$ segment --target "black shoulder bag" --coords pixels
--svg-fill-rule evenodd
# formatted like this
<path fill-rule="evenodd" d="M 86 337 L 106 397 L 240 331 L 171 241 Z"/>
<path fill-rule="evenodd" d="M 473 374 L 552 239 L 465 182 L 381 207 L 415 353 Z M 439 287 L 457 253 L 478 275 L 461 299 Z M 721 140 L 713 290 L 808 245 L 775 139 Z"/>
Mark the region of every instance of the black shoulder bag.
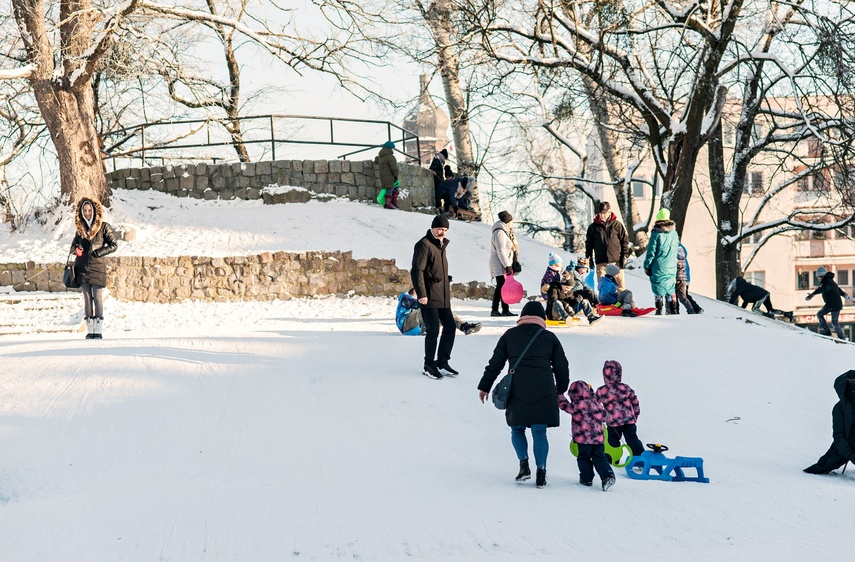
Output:
<path fill-rule="evenodd" d="M 67 259 L 64 267 L 63 278 L 62 280 L 65 287 L 69 289 L 76 289 L 80 286 L 76 278 L 74 267 L 74 262 L 71 258 L 74 254 L 70 253 Z"/>
<path fill-rule="evenodd" d="M 511 390 L 512 382 L 512 378 L 520 362 L 536 339 L 544 330 L 542 327 L 532 338 L 524 349 L 522 353 L 518 358 L 514 365 L 492 390 L 492 400 L 496 408 L 503 410 L 506 409 Z"/>

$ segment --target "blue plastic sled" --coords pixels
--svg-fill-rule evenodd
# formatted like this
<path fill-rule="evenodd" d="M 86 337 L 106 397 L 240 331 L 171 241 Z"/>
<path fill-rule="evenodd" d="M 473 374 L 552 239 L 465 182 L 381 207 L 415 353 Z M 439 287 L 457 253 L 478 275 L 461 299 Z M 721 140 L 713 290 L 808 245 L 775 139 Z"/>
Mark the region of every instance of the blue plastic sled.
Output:
<path fill-rule="evenodd" d="M 641 480 L 658 480 L 678 482 L 685 481 L 691 481 L 705 483 L 709 483 L 709 479 L 704 476 L 703 465 L 703 459 L 698 457 L 686 457 L 678 456 L 674 458 L 667 457 L 661 452 L 668 450 L 667 446 L 648 444 L 646 445 L 654 451 L 645 451 L 640 455 L 633 457 L 626 467 L 627 476 L 632 479 Z M 687 476 L 684 471 L 685 467 L 695 469 L 697 476 Z M 641 467 L 640 473 L 633 471 L 633 467 Z"/>

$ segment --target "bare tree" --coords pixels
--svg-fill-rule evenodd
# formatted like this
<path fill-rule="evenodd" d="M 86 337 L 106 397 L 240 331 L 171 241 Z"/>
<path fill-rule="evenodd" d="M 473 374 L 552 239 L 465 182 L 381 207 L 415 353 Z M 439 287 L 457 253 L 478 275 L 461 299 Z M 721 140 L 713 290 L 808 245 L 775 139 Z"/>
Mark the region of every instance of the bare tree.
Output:
<path fill-rule="evenodd" d="M 59 161 L 61 195 L 72 199 L 87 196 L 109 203 L 109 196 L 95 122 L 95 108 L 92 80 L 100 60 L 105 53 L 122 21 L 127 18 L 159 18 L 177 21 L 203 22 L 207 25 L 229 29 L 258 45 L 275 58 L 298 72 L 303 69 L 328 73 L 347 54 L 349 37 L 346 31 L 337 36 L 316 38 L 284 27 L 273 27 L 269 22 L 276 18 L 248 15 L 243 21 L 205 10 L 158 3 L 147 0 L 130 0 L 111 6 L 103 6 L 93 0 L 10 0 L 17 30 L 3 29 L 25 53 L 25 63 L 0 67 L 0 80 L 26 80 L 34 94 L 42 117 L 50 133 Z M 279 9 L 274 1 L 261 6 L 265 10 Z M 329 0 L 337 6 L 337 0 Z"/>

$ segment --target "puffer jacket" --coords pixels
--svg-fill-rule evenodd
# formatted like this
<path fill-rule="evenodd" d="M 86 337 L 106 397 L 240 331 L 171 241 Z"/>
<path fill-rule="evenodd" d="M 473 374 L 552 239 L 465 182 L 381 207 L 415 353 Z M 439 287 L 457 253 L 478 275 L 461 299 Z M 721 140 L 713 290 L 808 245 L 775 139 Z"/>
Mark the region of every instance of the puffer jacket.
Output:
<path fill-rule="evenodd" d="M 616 281 L 611 276 L 605 275 L 599 280 L 598 289 L 598 298 L 601 304 L 608 305 L 614 305 L 618 300 L 618 293 Z"/>
<path fill-rule="evenodd" d="M 834 388 L 840 400 L 832 409 L 833 435 L 833 443 L 839 453 L 855 464 L 855 401 L 845 395 L 849 379 L 855 379 L 855 370 L 851 370 L 835 378 Z"/>
<path fill-rule="evenodd" d="M 99 202 L 86 198 L 82 198 L 77 205 L 75 217 L 76 234 L 71 243 L 71 253 L 77 245 L 83 248 L 83 254 L 75 259 L 74 265 L 75 275 L 78 282 L 103 287 L 107 286 L 107 270 L 106 263 L 104 258 L 117 250 L 117 245 L 113 231 L 110 225 L 103 221 L 103 207 Z M 82 214 L 82 208 L 86 202 L 93 204 L 93 217 L 91 226 L 87 226 Z"/>
<path fill-rule="evenodd" d="M 554 333 L 544 330 L 536 339 L 520 362 L 515 372 L 505 414 L 507 426 L 527 426 L 545 424 L 549 427 L 558 427 L 560 422 L 556 395 L 565 393 L 569 382 L 569 365 L 561 343 Z M 506 364 L 513 366 L 534 336 L 545 324 L 542 319 L 530 315 L 517 319 L 517 326 L 506 331 L 500 338 L 478 385 L 479 390 L 488 393 Z"/>
<path fill-rule="evenodd" d="M 374 161 L 378 168 L 380 177 L 381 185 L 383 189 L 391 190 L 398 178 L 398 165 L 392 149 L 383 146 L 379 152 L 378 156 L 375 157 Z"/>
<path fill-rule="evenodd" d="M 447 238 L 440 242 L 429 229 L 425 236 L 415 244 L 411 270 L 411 279 L 418 298 L 428 298 L 428 302 L 424 306 L 428 308 L 451 308 L 450 281 L 446 251 L 449 242 Z"/>
<path fill-rule="evenodd" d="M 676 279 L 684 281 L 689 284 L 691 280 L 689 263 L 687 257 L 687 250 L 681 242 L 678 246 L 677 255 L 677 268 Z"/>
<path fill-rule="evenodd" d="M 405 335 L 421 335 L 420 323 L 416 319 L 417 315 L 411 314 L 419 308 L 418 299 L 406 292 L 399 294 L 396 310 L 396 324 L 400 332 Z"/>
<path fill-rule="evenodd" d="M 560 284 L 562 280 L 560 270 L 556 270 L 548 266 L 541 280 L 541 288 L 542 298 L 547 299 L 551 284 Z"/>
<path fill-rule="evenodd" d="M 677 252 L 679 241 L 675 222 L 670 220 L 660 220 L 655 223 L 649 241 L 644 262 L 644 270 L 650 272 L 650 281 L 652 292 L 657 296 L 663 296 L 674 295 L 677 270 Z"/>
<path fill-rule="evenodd" d="M 832 272 L 828 272 L 823 277 L 818 288 L 810 293 L 810 297 L 819 293 L 822 295 L 822 299 L 828 310 L 841 310 L 843 307 L 842 297 L 848 296 L 834 281 L 835 274 Z"/>
<path fill-rule="evenodd" d="M 728 289 L 730 295 L 728 301 L 731 304 L 737 304 L 738 299 L 741 297 L 743 302 L 741 306 L 745 308 L 749 302 L 756 302 L 767 296 L 769 292 L 762 288 L 747 282 L 743 277 L 737 277 L 731 283 Z"/>
<path fill-rule="evenodd" d="M 603 369 L 603 377 L 605 384 L 597 389 L 596 394 L 597 399 L 604 407 L 607 425 L 614 427 L 636 423 L 640 412 L 639 402 L 635 393 L 630 386 L 622 382 L 622 365 L 613 359 L 605 362 Z"/>
<path fill-rule="evenodd" d="M 492 227 L 491 242 L 491 249 L 489 263 L 490 277 L 500 277 L 505 273 L 505 269 L 512 266 L 515 253 L 518 249 L 515 243 L 515 238 L 512 227 L 508 224 L 498 220 Z"/>
<path fill-rule="evenodd" d="M 603 424 L 604 414 L 601 405 L 596 399 L 590 385 L 584 381 L 580 380 L 572 383 L 568 391 L 570 401 L 562 395 L 558 396 L 559 408 L 571 415 L 572 419 L 572 441 L 579 444 L 604 444 L 604 438 Z"/>

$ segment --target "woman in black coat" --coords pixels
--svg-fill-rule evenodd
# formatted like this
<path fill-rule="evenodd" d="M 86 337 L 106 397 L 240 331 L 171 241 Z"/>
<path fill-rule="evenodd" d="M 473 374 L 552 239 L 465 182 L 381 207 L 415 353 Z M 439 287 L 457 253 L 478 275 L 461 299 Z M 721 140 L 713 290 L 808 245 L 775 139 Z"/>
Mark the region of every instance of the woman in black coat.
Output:
<path fill-rule="evenodd" d="M 855 370 L 850 370 L 837 377 L 834 382 L 834 389 L 840 399 L 832 410 L 832 424 L 833 442 L 827 452 L 814 464 L 803 471 L 812 474 L 826 474 L 849 462 L 855 463 Z"/>
<path fill-rule="evenodd" d="M 534 336 L 539 334 L 521 360 L 515 371 L 506 410 L 506 420 L 511 429 L 512 442 L 520 463 L 520 471 L 516 478 L 518 482 L 528 480 L 531 475 L 528 458 L 528 446 L 525 429 L 531 427 L 535 460 L 537 468 L 536 487 L 543 487 L 546 482 L 546 464 L 548 452 L 547 427 L 558 427 L 560 422 L 557 396 L 567 390 L 569 383 L 569 367 L 562 345 L 555 335 L 545 329 L 545 311 L 539 302 L 529 302 L 523 308 L 516 326 L 502 335 L 478 385 L 480 398 L 484 402 L 506 362 L 513 366 Z"/>
<path fill-rule="evenodd" d="M 75 218 L 76 233 L 71 245 L 71 250 L 76 256 L 74 267 L 76 279 L 80 285 L 83 296 L 87 331 L 86 339 L 101 339 L 101 334 L 103 319 L 103 290 L 107 283 L 105 256 L 115 252 L 117 247 L 113 231 L 110 225 L 103 221 L 103 208 L 99 202 L 84 197 L 79 202 L 76 209 Z"/>

